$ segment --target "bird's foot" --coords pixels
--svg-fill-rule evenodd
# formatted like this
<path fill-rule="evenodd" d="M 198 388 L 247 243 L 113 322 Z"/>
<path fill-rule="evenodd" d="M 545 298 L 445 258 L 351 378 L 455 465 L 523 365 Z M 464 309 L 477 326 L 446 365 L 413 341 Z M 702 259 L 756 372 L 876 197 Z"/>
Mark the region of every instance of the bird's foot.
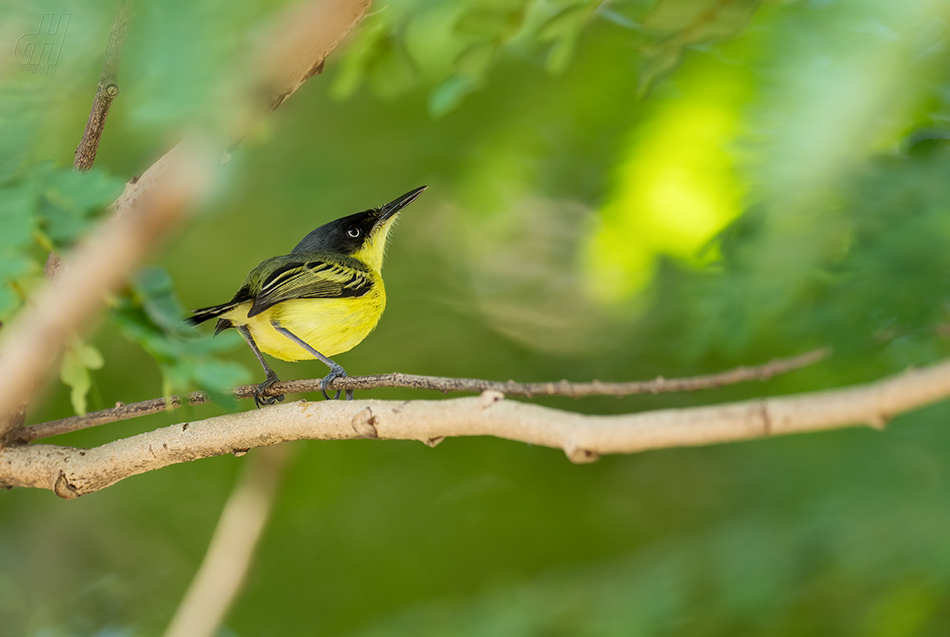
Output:
<path fill-rule="evenodd" d="M 269 373 L 264 382 L 256 386 L 254 393 L 254 401 L 257 407 L 259 408 L 265 405 L 270 405 L 283 401 L 285 397 L 281 394 L 270 396 L 265 398 L 264 394 L 267 389 L 280 380 L 275 373 Z"/>
<path fill-rule="evenodd" d="M 321 392 L 326 400 L 331 400 L 326 390 L 327 385 L 332 381 L 338 378 L 348 377 L 345 371 L 340 365 L 334 363 L 330 368 L 331 369 L 330 373 L 321 380 Z M 353 400 L 353 389 L 347 389 L 345 393 L 346 397 L 346 400 Z M 337 390 L 334 395 L 333 400 L 339 399 L 342 390 Z"/>

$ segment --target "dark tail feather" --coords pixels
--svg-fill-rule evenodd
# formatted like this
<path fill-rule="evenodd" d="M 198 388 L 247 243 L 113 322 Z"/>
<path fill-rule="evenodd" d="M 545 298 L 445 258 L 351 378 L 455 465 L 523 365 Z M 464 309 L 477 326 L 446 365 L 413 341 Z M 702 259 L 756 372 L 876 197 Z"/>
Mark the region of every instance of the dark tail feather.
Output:
<path fill-rule="evenodd" d="M 206 321 L 214 318 L 218 318 L 235 307 L 240 303 L 230 302 L 228 303 L 194 310 L 192 315 L 184 320 L 191 325 L 198 325 Z M 216 333 L 222 329 L 227 329 L 219 327 Z M 228 327 L 230 327 L 230 321 L 227 321 Z"/>

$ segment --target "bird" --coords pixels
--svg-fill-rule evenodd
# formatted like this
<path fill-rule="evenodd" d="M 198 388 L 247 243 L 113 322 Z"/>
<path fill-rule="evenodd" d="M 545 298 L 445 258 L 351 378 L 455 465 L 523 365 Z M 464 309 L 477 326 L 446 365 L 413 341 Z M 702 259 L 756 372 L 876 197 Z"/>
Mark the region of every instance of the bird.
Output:
<path fill-rule="evenodd" d="M 253 391 L 257 408 L 284 400 L 282 394 L 265 398 L 264 394 L 279 378 L 263 357 L 262 352 L 284 361 L 319 360 L 331 369 L 321 381 L 321 394 L 329 400 L 326 388 L 332 380 L 347 376 L 346 371 L 329 357 L 348 351 L 364 340 L 376 326 L 386 306 L 386 294 L 381 272 L 387 238 L 400 212 L 426 190 L 428 186 L 420 186 L 382 206 L 346 216 L 322 225 L 305 236 L 289 254 L 268 258 L 252 269 L 230 302 L 194 310 L 186 320 L 192 326 L 217 318 L 215 335 L 232 327 L 241 334 L 262 366 L 266 377 Z M 353 400 L 353 390 L 346 390 L 346 400 Z M 341 392 L 337 390 L 333 399 L 338 399 Z"/>

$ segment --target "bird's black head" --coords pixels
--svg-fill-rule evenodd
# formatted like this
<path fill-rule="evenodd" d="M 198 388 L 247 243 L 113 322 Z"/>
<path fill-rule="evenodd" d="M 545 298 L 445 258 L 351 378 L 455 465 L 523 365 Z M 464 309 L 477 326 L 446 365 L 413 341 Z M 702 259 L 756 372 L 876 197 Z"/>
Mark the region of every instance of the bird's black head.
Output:
<path fill-rule="evenodd" d="M 304 237 L 293 250 L 292 253 L 308 253 L 324 251 L 347 255 L 351 255 L 359 250 L 363 245 L 366 239 L 372 232 L 380 217 L 379 209 L 373 209 L 357 213 L 332 221 L 317 228 Z"/>
<path fill-rule="evenodd" d="M 381 266 L 386 239 L 398 212 L 418 197 L 428 187 L 424 186 L 409 192 L 381 207 L 357 213 L 332 221 L 317 228 L 304 237 L 293 250 L 292 254 L 299 254 L 325 251 L 355 257 L 378 271 Z"/>

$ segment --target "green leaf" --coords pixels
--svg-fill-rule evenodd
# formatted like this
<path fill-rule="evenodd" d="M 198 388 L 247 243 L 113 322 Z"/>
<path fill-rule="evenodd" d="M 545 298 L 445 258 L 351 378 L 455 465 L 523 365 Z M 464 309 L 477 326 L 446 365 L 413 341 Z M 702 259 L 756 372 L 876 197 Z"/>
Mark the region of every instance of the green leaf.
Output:
<path fill-rule="evenodd" d="M 25 257 L 15 256 L 0 259 L 0 279 L 16 279 L 30 273 L 37 271 L 36 264 L 34 260 Z"/>
<path fill-rule="evenodd" d="M 429 111 L 432 116 L 439 117 L 446 115 L 457 107 L 465 97 L 474 90 L 475 86 L 472 79 L 464 76 L 456 75 L 451 77 L 433 91 L 429 99 Z"/>
<path fill-rule="evenodd" d="M 494 43 L 490 42 L 472 44 L 461 53 L 456 61 L 456 68 L 459 74 L 465 76 L 475 79 L 481 78 L 487 71 L 498 48 Z"/>
<path fill-rule="evenodd" d="M 187 340 L 187 346 L 190 352 L 198 356 L 220 352 L 232 351 L 244 344 L 244 341 L 236 331 L 227 331 L 215 336 L 209 336 Z"/>
<path fill-rule="evenodd" d="M 547 72 L 553 75 L 559 74 L 565 70 L 570 62 L 573 58 L 579 33 L 579 29 L 577 32 L 567 34 L 560 38 L 553 46 L 548 56 L 545 64 L 545 68 Z"/>
<path fill-rule="evenodd" d="M 249 373 L 239 364 L 217 360 L 213 356 L 220 352 L 232 350 L 243 342 L 237 334 L 226 334 L 219 337 L 204 335 L 185 324 L 181 317 L 186 313 L 175 292 L 172 277 L 160 267 L 147 267 L 136 273 L 130 286 L 130 292 L 114 300 L 112 317 L 122 334 L 145 349 L 156 361 L 163 376 L 163 392 L 178 393 L 199 387 L 217 395 L 226 395 L 234 384 L 239 384 L 249 378 Z"/>
<path fill-rule="evenodd" d="M 100 169 L 93 169 L 87 172 L 79 172 L 64 168 L 51 174 L 44 195 L 54 204 L 66 210 L 70 210 L 82 215 L 87 215 L 91 212 L 100 210 L 111 204 L 123 191 L 125 184 L 123 180 Z"/>
<path fill-rule="evenodd" d="M 92 384 L 90 370 L 99 369 L 105 364 L 101 353 L 93 346 L 82 342 L 76 339 L 65 352 L 60 367 L 60 380 L 70 388 L 70 398 L 75 413 L 81 415 L 86 413 L 87 405 L 87 396 Z"/>
<path fill-rule="evenodd" d="M 79 173 L 65 167 L 39 173 L 33 177 L 36 187 L 41 196 L 37 214 L 42 218 L 47 235 L 58 246 L 68 246 L 88 230 L 94 212 L 100 211 L 115 200 L 122 191 L 125 182 L 101 171 L 92 171 L 85 173 Z"/>
<path fill-rule="evenodd" d="M 0 188 L 0 254 L 9 253 L 15 249 L 20 249 L 30 244 L 32 240 L 32 233 L 34 226 L 33 216 L 36 208 L 36 199 L 32 191 L 27 185 L 21 183 Z"/>
<path fill-rule="evenodd" d="M 367 68 L 380 53 L 382 49 L 382 42 L 386 35 L 385 25 L 379 22 L 371 22 L 358 30 L 352 42 L 349 46 L 347 54 L 340 61 L 331 91 L 332 96 L 337 99 L 344 99 L 353 95 L 365 76 Z"/>
<path fill-rule="evenodd" d="M 172 278 L 164 269 L 157 267 L 146 267 L 139 271 L 135 276 L 132 284 L 142 303 L 142 307 L 152 321 L 167 332 L 183 328 L 182 316 L 186 313 L 175 293 Z"/>
<path fill-rule="evenodd" d="M 591 8 L 585 2 L 565 9 L 547 21 L 538 31 L 538 39 L 542 41 L 548 40 L 552 40 L 566 36 L 571 36 L 579 31 L 590 14 Z"/>
<path fill-rule="evenodd" d="M 41 202 L 39 211 L 44 220 L 44 226 L 46 234 L 56 247 L 63 247 L 68 246 L 84 233 L 88 226 L 88 222 L 84 219 L 72 214 L 68 211 L 50 204 L 49 202 Z"/>
<path fill-rule="evenodd" d="M 387 40 L 382 43 L 382 51 L 367 71 L 367 78 L 369 85 L 377 96 L 384 100 L 393 99 L 405 93 L 416 85 L 419 80 L 418 75 L 409 57 L 401 46 Z"/>
<path fill-rule="evenodd" d="M 486 10 L 477 10 L 463 15 L 455 25 L 456 33 L 488 39 L 494 39 L 498 34 L 506 29 L 511 21 L 511 15 L 505 12 Z"/>
<path fill-rule="evenodd" d="M 209 360 L 195 365 L 193 372 L 195 378 L 201 387 L 216 393 L 227 393 L 235 386 L 248 383 L 251 378 L 249 371 L 244 367 L 236 363 L 225 361 Z"/>
<path fill-rule="evenodd" d="M 19 297 L 8 284 L 4 283 L 0 285 L 0 326 L 2 326 L 2 321 L 8 318 L 20 307 L 21 301 Z"/>

